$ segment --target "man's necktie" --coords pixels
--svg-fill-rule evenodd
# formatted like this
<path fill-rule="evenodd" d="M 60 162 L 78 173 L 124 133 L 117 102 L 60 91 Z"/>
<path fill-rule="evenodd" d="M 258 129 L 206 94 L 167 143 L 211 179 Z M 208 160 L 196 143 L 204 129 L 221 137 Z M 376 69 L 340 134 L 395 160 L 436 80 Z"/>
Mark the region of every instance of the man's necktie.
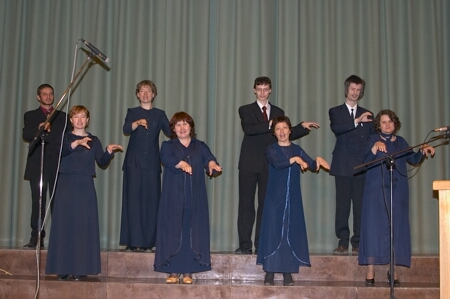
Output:
<path fill-rule="evenodd" d="M 354 116 L 354 111 L 353 113 L 354 109 L 352 107 L 351 110 L 351 115 L 352 119 L 356 118 Z"/>
<path fill-rule="evenodd" d="M 268 116 L 266 112 L 267 109 L 266 106 L 264 106 L 262 107 L 264 119 L 266 121 L 268 121 Z"/>

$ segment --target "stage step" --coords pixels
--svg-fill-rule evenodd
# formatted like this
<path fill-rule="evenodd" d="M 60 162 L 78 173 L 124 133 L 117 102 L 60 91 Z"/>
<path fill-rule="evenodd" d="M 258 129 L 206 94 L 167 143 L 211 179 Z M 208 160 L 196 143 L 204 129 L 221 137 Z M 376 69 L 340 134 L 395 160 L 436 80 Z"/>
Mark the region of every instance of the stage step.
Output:
<path fill-rule="evenodd" d="M 120 251 L 102 251 L 102 273 L 97 276 L 89 276 L 81 281 L 58 281 L 55 275 L 45 276 L 46 250 L 41 250 L 41 267 L 39 285 L 39 298 L 103 298 L 107 299 L 124 298 L 292 298 L 348 298 L 352 299 L 369 298 L 391 298 L 386 276 L 389 265 L 376 267 L 375 286 L 366 288 L 364 281 L 366 268 L 358 266 L 356 256 L 311 255 L 312 268 L 301 267 L 300 273 L 292 275 L 296 284 L 291 287 L 283 287 L 281 274 L 275 275 L 275 286 L 263 286 L 264 272 L 256 263 L 256 255 L 236 255 L 229 253 L 212 253 L 212 271 L 194 274 L 194 285 L 165 285 L 166 274 L 153 271 L 154 253 L 140 253 Z M 33 298 L 36 288 L 36 251 L 17 249 L 0 249 L 0 299 Z M 395 297 L 412 299 L 439 298 L 439 260 L 437 256 L 413 256 L 411 269 L 398 267 L 401 286 L 394 289 Z"/>

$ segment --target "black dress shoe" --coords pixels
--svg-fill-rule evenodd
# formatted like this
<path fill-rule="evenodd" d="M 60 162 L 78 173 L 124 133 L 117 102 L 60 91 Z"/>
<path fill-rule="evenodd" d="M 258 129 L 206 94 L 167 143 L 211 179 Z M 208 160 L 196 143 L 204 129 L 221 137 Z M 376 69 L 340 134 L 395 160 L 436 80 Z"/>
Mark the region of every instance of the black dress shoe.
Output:
<path fill-rule="evenodd" d="M 366 277 L 365 284 L 368 286 L 373 286 L 375 282 L 374 278 L 370 279 L 367 279 Z"/>
<path fill-rule="evenodd" d="M 243 249 L 240 247 L 235 250 L 235 254 L 252 254 L 252 249 Z"/>
<path fill-rule="evenodd" d="M 126 246 L 125 250 L 127 251 L 131 251 L 136 252 L 137 250 L 137 248 L 135 247 L 130 246 Z"/>
<path fill-rule="evenodd" d="M 265 286 L 269 286 L 274 285 L 274 272 L 266 272 L 265 276 L 264 283 Z"/>
<path fill-rule="evenodd" d="M 336 255 L 347 255 L 348 253 L 348 247 L 347 247 L 340 245 L 338 247 L 333 250 L 333 254 Z"/>
<path fill-rule="evenodd" d="M 283 283 L 284 286 L 293 286 L 294 284 L 294 283 L 291 273 L 283 273 L 284 282 Z"/>
<path fill-rule="evenodd" d="M 391 280 L 391 276 L 389 270 L 387 273 L 388 282 L 390 286 Z M 400 281 L 398 279 L 394 279 L 394 287 L 396 284 L 396 286 L 400 285 Z"/>
<path fill-rule="evenodd" d="M 69 275 L 58 275 L 58 280 L 63 281 L 67 281 L 69 279 Z"/>
<path fill-rule="evenodd" d="M 36 249 L 36 244 L 37 246 L 36 242 L 30 241 L 30 242 L 24 245 L 23 248 L 26 249 Z M 40 245 L 41 249 L 44 248 L 44 244 L 42 241 Z"/>
<path fill-rule="evenodd" d="M 35 242 L 31 242 L 30 240 L 30 242 L 24 245 L 23 248 L 28 249 L 34 249 L 36 248 L 36 244 Z"/>

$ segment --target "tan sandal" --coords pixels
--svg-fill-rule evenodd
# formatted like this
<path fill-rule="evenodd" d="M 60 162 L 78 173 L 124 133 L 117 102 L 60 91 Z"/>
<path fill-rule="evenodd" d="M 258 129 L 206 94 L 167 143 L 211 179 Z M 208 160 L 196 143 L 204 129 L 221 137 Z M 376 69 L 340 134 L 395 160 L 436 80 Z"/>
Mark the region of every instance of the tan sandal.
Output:
<path fill-rule="evenodd" d="M 192 284 L 193 280 L 191 274 L 183 274 L 183 284 Z"/>
<path fill-rule="evenodd" d="M 176 274 L 172 273 L 172 275 L 171 273 L 167 279 L 166 278 L 166 283 L 169 284 L 173 284 L 178 283 L 180 276 L 180 274 Z"/>

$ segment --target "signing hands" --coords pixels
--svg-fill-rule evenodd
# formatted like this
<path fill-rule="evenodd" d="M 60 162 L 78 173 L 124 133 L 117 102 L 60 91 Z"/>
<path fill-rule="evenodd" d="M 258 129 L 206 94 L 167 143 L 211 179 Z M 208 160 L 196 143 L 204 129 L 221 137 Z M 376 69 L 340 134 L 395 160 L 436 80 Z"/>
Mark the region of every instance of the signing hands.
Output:
<path fill-rule="evenodd" d="M 175 167 L 175 168 L 180 169 L 185 172 L 191 175 L 192 175 L 192 168 L 188 163 L 184 161 L 180 161 Z"/>
<path fill-rule="evenodd" d="M 302 171 L 306 170 L 309 166 L 308 165 L 304 160 L 297 156 L 290 158 L 290 164 L 296 163 L 299 164 Z M 321 157 L 317 157 L 316 159 L 316 163 L 317 167 L 316 167 L 315 171 L 317 171 L 322 167 L 327 170 L 331 169 L 330 168 L 329 164 L 326 161 L 326 160 Z"/>
<path fill-rule="evenodd" d="M 180 161 L 175 167 L 175 168 L 180 169 L 185 172 L 191 175 L 192 175 L 192 168 L 188 163 L 184 161 Z M 208 164 L 209 172 L 210 177 L 212 175 L 214 170 L 220 172 L 222 171 L 222 167 L 218 165 L 215 161 L 211 160 Z"/>
<path fill-rule="evenodd" d="M 212 161 L 209 161 L 208 165 L 209 171 L 209 176 L 212 176 L 213 175 L 213 171 L 221 172 L 222 171 L 222 167 L 217 164 L 214 160 L 210 160 Z"/>
<path fill-rule="evenodd" d="M 78 146 L 83 146 L 87 148 L 88 149 L 90 149 L 90 145 L 89 147 L 88 142 L 92 140 L 92 139 L 88 137 L 84 137 L 84 138 L 73 141 L 71 144 L 72 149 L 74 149 Z"/>
<path fill-rule="evenodd" d="M 358 124 L 362 122 L 372 122 L 372 113 L 367 111 L 362 114 L 357 118 L 355 118 L 356 125 L 357 124 Z"/>
<path fill-rule="evenodd" d="M 71 144 L 72 149 L 74 149 L 78 146 L 83 146 L 87 148 L 88 149 L 90 149 L 90 145 L 89 147 L 88 142 L 92 140 L 90 137 L 84 137 L 84 138 L 73 141 Z M 118 151 L 123 151 L 123 147 L 121 145 L 117 144 L 109 144 L 106 149 L 110 155 L 111 153 Z"/>
<path fill-rule="evenodd" d="M 316 171 L 319 171 L 320 167 L 325 168 L 323 169 L 329 170 L 330 168 L 330 167 L 327 161 L 321 157 L 317 156 L 319 157 L 316 157 L 316 162 L 317 168 L 316 166 Z"/>
<path fill-rule="evenodd" d="M 107 146 L 107 150 L 109 154 L 113 154 L 111 153 L 118 151 L 123 151 L 123 147 L 121 145 L 117 144 L 111 144 Z"/>
<path fill-rule="evenodd" d="M 148 129 L 147 122 L 147 120 L 145 119 L 140 119 L 132 123 L 132 129 L 135 130 L 138 126 L 142 126 L 146 129 Z"/>
<path fill-rule="evenodd" d="M 300 167 L 302 171 L 303 171 L 308 168 L 308 164 L 302 159 L 298 156 L 293 156 L 295 157 L 290 158 L 290 164 L 297 163 Z"/>
<path fill-rule="evenodd" d="M 374 155 L 379 151 L 382 152 L 387 153 L 386 145 L 385 143 L 381 141 L 378 141 L 373 145 L 371 150 Z"/>
<path fill-rule="evenodd" d="M 425 155 L 427 158 L 429 153 L 431 157 L 433 157 L 435 153 L 435 149 L 432 147 L 426 144 L 422 145 L 421 149 L 420 149 L 423 155 Z"/>
<path fill-rule="evenodd" d="M 373 146 L 371 150 L 374 155 L 379 151 L 382 152 L 387 153 L 386 146 L 386 144 L 385 143 L 381 141 L 377 141 Z M 435 153 L 435 149 L 432 147 L 426 144 L 423 144 L 420 150 L 422 153 L 424 155 L 428 157 L 429 155 L 432 157 L 433 157 Z"/>
<path fill-rule="evenodd" d="M 318 123 L 314 122 L 302 122 L 301 125 L 306 129 L 310 131 L 311 131 L 312 128 L 316 128 L 316 129 L 320 128 L 320 125 Z"/>

